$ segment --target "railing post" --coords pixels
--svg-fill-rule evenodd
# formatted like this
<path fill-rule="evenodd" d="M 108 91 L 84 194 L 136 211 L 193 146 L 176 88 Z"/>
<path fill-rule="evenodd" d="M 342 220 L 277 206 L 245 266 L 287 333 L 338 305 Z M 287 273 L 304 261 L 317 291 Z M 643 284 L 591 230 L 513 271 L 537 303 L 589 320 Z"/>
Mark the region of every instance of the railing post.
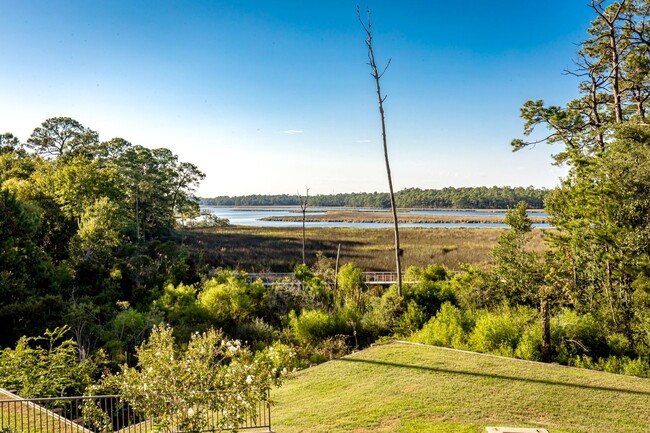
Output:
<path fill-rule="evenodd" d="M 269 432 L 272 432 L 271 413 L 270 397 L 270 389 L 267 393 L 267 399 L 265 403 L 268 413 L 268 424 Z"/>

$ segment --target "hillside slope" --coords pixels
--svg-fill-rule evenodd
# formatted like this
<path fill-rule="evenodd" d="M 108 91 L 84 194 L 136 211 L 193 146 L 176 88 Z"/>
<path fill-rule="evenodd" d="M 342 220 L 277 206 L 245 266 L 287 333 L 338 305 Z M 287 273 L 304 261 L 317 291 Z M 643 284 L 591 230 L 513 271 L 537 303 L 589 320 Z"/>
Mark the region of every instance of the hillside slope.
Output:
<path fill-rule="evenodd" d="M 279 433 L 314 432 L 484 432 L 486 426 L 543 427 L 551 433 L 606 432 L 650 432 L 650 380 L 566 367 L 517 360 L 400 342 L 394 342 L 373 347 L 350 356 L 298 372 L 296 377 L 272 394 L 276 403 L 272 410 L 273 430 Z"/>

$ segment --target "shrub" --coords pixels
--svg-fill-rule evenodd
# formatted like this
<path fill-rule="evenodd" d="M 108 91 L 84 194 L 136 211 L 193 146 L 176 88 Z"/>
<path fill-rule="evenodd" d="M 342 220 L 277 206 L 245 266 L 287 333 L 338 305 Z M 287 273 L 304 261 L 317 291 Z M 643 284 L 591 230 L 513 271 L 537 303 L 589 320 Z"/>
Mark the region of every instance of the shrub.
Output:
<path fill-rule="evenodd" d="M 94 381 L 104 362 L 103 352 L 98 353 L 95 357 L 79 362 L 76 342 L 71 339 L 64 340 L 64 335 L 69 330 L 68 326 L 52 330 L 47 330 L 44 337 L 21 337 L 14 348 L 5 348 L 0 353 L 0 388 L 17 390 L 17 394 L 24 398 L 33 397 L 52 397 L 68 395 L 80 395 L 86 387 Z"/>
<path fill-rule="evenodd" d="M 336 294 L 336 301 L 341 305 L 350 302 L 360 305 L 363 303 L 363 293 L 366 288 L 364 275 L 362 269 L 351 263 L 348 263 L 340 268 L 337 278 L 338 286 L 338 290 Z"/>
<path fill-rule="evenodd" d="M 493 308 L 497 306 L 498 302 L 495 296 L 494 282 L 490 274 L 478 268 L 466 264 L 460 272 L 454 275 L 450 282 L 450 289 L 453 293 L 457 303 L 463 310 L 475 310 L 483 308 Z"/>
<path fill-rule="evenodd" d="M 313 364 L 317 364 L 325 362 L 329 360 L 342 357 L 349 353 L 350 351 L 346 341 L 346 337 L 342 335 L 336 335 L 338 336 L 328 337 L 315 345 L 303 345 L 296 348 L 296 360 L 299 361 L 298 367 L 306 368 Z"/>
<path fill-rule="evenodd" d="M 217 430 L 228 427 L 235 431 L 245 422 L 245 415 L 252 408 L 256 408 L 261 399 L 266 399 L 271 386 L 279 386 L 287 371 L 286 366 L 290 364 L 292 355 L 286 347 L 279 345 L 254 354 L 241 345 L 239 341 L 226 339 L 221 332 L 213 330 L 203 333 L 195 333 L 184 351 L 177 351 L 170 327 L 161 325 L 154 328 L 150 337 L 137 351 L 138 362 L 137 369 L 124 366 L 118 374 L 107 376 L 101 386 L 116 388 L 133 409 L 153 420 L 155 430 L 165 430 L 173 426 L 182 431 L 194 432 L 205 430 L 208 418 L 205 414 L 206 408 L 213 408 L 222 413 L 217 422 Z M 212 394 L 206 391 L 221 391 Z"/>
<path fill-rule="evenodd" d="M 620 373 L 628 375 L 632 375 L 642 377 L 650 378 L 650 364 L 646 358 L 646 360 L 639 358 L 635 359 L 623 358 L 626 360 L 623 364 Z"/>
<path fill-rule="evenodd" d="M 410 281 L 414 281 L 418 282 L 424 280 L 432 282 L 440 281 L 444 281 L 448 279 L 449 274 L 445 267 L 441 265 L 432 264 L 425 268 L 419 268 L 415 266 L 410 266 L 407 270 L 405 274 L 405 280 Z"/>
<path fill-rule="evenodd" d="M 374 338 L 381 336 L 392 335 L 398 324 L 400 317 L 405 310 L 405 304 L 404 299 L 398 296 L 396 286 L 392 286 L 380 297 L 371 298 L 368 308 L 363 317 L 362 321 L 364 330 Z"/>
<path fill-rule="evenodd" d="M 308 267 L 307 265 L 303 264 L 299 264 L 295 266 L 293 273 L 294 273 L 294 277 L 299 281 L 303 282 L 307 282 L 312 279 L 314 275 Z"/>
<path fill-rule="evenodd" d="M 454 294 L 448 281 L 430 278 L 426 272 L 432 267 L 430 266 L 421 276 L 418 282 L 414 284 L 407 284 L 404 288 L 404 299 L 411 300 L 421 307 L 426 316 L 430 317 L 436 314 L 442 303 L 447 301 L 454 302 L 455 300 Z M 439 274 L 433 274 L 438 278 Z"/>
<path fill-rule="evenodd" d="M 541 361 L 542 359 L 541 353 L 542 345 L 542 338 L 541 325 L 537 320 L 528 324 L 525 328 L 517 345 L 514 355 L 517 358 L 536 361 Z"/>
<path fill-rule="evenodd" d="M 650 363 L 642 358 L 632 359 L 626 356 L 620 357 L 614 356 L 610 356 L 603 358 L 594 359 L 586 355 L 577 355 L 569 360 L 568 364 L 577 367 L 604 371 L 612 373 L 631 375 L 650 378 Z"/>
<path fill-rule="evenodd" d="M 303 310 L 299 317 L 293 310 L 289 316 L 290 326 L 296 339 L 302 344 L 315 344 L 327 337 L 332 336 L 336 334 L 336 319 L 324 311 L 318 310 Z"/>
<path fill-rule="evenodd" d="M 191 323 L 200 313 L 200 308 L 197 302 L 197 292 L 193 285 L 185 285 L 181 283 L 177 286 L 169 284 L 165 286 L 161 297 L 154 303 L 161 308 L 165 313 L 168 321 L 175 324 L 184 323 Z"/>
<path fill-rule="evenodd" d="M 563 311 L 551 320 L 551 329 L 553 333 L 557 335 L 556 352 L 556 361 L 562 363 L 569 363 L 569 360 L 574 359 L 585 355 L 593 359 L 603 358 L 609 356 L 609 349 L 605 335 L 605 328 L 590 314 L 586 314 L 580 315 L 574 311 L 569 309 Z"/>
<path fill-rule="evenodd" d="M 242 340 L 255 349 L 261 349 L 269 345 L 278 339 L 279 335 L 278 331 L 262 319 L 257 317 L 250 321 L 239 324 L 235 330 L 235 334 L 236 338 Z"/>
<path fill-rule="evenodd" d="M 449 302 L 445 302 L 441 307 L 436 316 L 427 322 L 422 329 L 411 336 L 410 341 L 439 346 L 450 347 L 459 349 L 464 347 L 466 336 L 464 326 L 463 312 Z"/>
<path fill-rule="evenodd" d="M 227 324 L 229 321 L 240 322 L 250 316 L 254 316 L 259 312 L 265 291 L 264 285 L 260 282 L 249 283 L 246 276 L 234 275 L 229 272 L 223 272 L 218 276 L 208 281 L 204 284 L 203 289 L 197 298 L 199 302 L 209 316 L 220 324 Z"/>
<path fill-rule="evenodd" d="M 419 305 L 413 300 L 409 300 L 406 304 L 406 309 L 400 317 L 399 317 L 395 334 L 399 336 L 407 336 L 420 329 L 425 323 L 429 315 L 427 315 L 423 307 Z"/>
<path fill-rule="evenodd" d="M 477 319 L 476 324 L 468 340 L 469 346 L 472 350 L 506 356 L 514 356 L 514 353 L 528 323 L 532 322 L 536 317 L 536 310 L 525 307 L 519 307 L 515 309 L 505 308 L 500 311 L 495 313 L 484 311 Z"/>

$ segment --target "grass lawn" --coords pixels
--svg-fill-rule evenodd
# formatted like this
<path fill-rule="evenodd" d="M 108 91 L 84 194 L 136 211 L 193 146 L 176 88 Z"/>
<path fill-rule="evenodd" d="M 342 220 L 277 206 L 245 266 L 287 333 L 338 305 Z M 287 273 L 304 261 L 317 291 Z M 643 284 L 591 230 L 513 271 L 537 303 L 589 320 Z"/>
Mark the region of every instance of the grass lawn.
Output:
<path fill-rule="evenodd" d="M 544 427 L 551 433 L 650 432 L 650 380 L 593 371 L 491 356 L 407 343 L 394 342 L 373 347 L 344 358 L 301 371 L 271 396 L 276 403 L 272 410 L 273 430 L 279 433 L 310 432 L 485 432 L 485 426 Z"/>

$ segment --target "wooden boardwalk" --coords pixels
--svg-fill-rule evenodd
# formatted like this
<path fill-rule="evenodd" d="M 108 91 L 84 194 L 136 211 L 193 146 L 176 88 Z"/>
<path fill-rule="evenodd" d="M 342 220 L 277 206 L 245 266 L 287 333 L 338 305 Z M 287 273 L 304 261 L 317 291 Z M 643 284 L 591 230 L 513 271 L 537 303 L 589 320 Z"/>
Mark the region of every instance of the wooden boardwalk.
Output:
<path fill-rule="evenodd" d="M 296 280 L 293 273 L 249 273 L 248 277 L 251 282 L 260 280 L 265 285 L 281 284 L 282 285 L 297 285 L 301 283 Z M 364 272 L 364 280 L 367 285 L 389 285 L 397 283 L 397 272 Z M 408 281 L 404 280 L 405 274 L 402 272 L 403 283 L 411 283 L 414 281 Z"/>

